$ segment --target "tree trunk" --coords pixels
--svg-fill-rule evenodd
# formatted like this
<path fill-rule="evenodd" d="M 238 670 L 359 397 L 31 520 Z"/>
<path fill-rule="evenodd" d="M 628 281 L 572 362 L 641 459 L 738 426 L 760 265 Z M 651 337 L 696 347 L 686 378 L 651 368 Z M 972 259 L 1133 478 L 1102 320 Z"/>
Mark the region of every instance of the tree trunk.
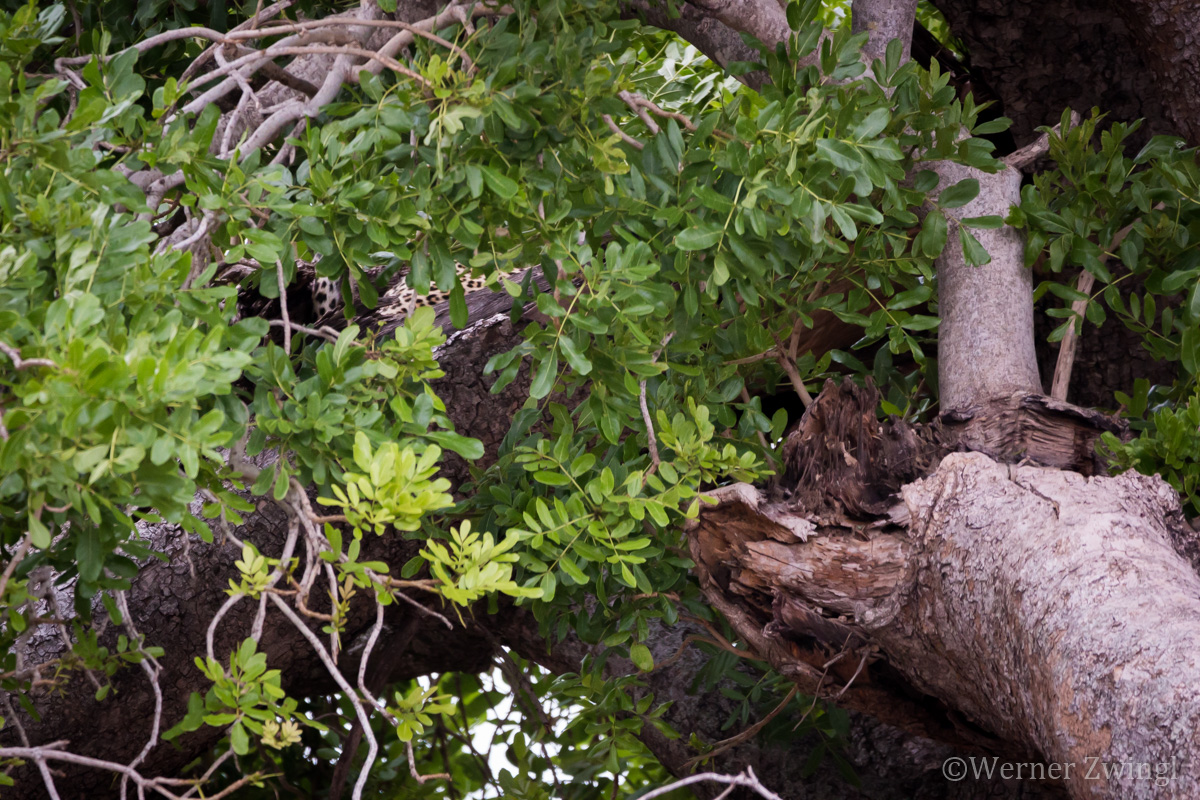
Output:
<path fill-rule="evenodd" d="M 901 504 L 875 526 L 807 514 L 787 503 L 772 503 L 750 486 L 722 493 L 722 505 L 706 513 L 692 533 L 706 593 L 717 606 L 735 606 L 729 619 L 784 674 L 812 676 L 835 654 L 847 654 L 820 682 L 855 708 L 892 715 L 889 721 L 978 751 L 967 759 L 968 781 L 988 764 L 1025 762 L 1063 784 L 1072 797 L 1200 797 L 1200 779 L 1189 767 L 1199 755 L 1200 577 L 1175 549 L 1196 541 L 1183 519 L 1174 491 L 1159 479 L 1132 474 L 1087 478 L 1071 471 L 1002 464 L 976 452 L 946 455 L 934 475 L 903 487 Z M 945 703 L 912 703 L 914 689 Z"/>
<path fill-rule="evenodd" d="M 1200 72 L 1200 42 L 1195 34 L 1200 24 L 1200 11 L 1195 4 L 1153 0 L 1116 3 L 1067 0 L 940 0 L 935 4 L 946 16 L 952 31 L 966 43 L 972 74 L 1000 98 L 1003 113 L 1014 120 L 1013 134 L 1018 142 L 1031 140 L 1038 126 L 1055 124 L 1066 107 L 1086 115 L 1095 106 L 1112 121 L 1146 120 L 1145 134 L 1180 134 L 1193 143 L 1200 141 Z"/>

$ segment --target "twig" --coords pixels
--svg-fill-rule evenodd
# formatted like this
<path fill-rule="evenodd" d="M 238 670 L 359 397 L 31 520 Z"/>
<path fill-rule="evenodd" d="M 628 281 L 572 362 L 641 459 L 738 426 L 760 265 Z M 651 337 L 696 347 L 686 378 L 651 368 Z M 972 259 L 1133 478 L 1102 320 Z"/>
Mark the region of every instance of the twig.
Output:
<path fill-rule="evenodd" d="M 447 629 L 453 630 L 453 624 L 446 617 L 409 597 L 404 593 L 400 591 L 396 591 L 394 595 L 415 608 L 421 613 L 437 619 L 443 623 Z M 436 591 L 433 589 L 426 589 L 429 591 Z M 368 571 L 371 576 L 375 574 Z M 380 578 L 387 576 L 374 576 Z"/>
<path fill-rule="evenodd" d="M 601 117 L 608 127 L 625 142 L 639 151 L 644 149 L 644 144 L 622 130 L 612 118 L 610 114 L 602 114 Z"/>
<path fill-rule="evenodd" d="M 181 796 L 181 800 L 185 800 L 195 792 L 200 791 L 202 787 L 220 767 L 225 761 L 235 756 L 235 754 L 231 747 L 215 759 L 202 776 L 194 781 L 194 785 Z"/>
<path fill-rule="evenodd" d="M 618 95 L 628 106 L 638 114 L 653 132 L 658 133 L 658 126 L 646 116 L 645 111 L 648 110 L 661 117 L 675 120 L 681 124 L 690 132 L 694 132 L 698 129 L 691 119 L 682 113 L 666 111 L 650 100 L 639 94 L 621 90 Z"/>
<path fill-rule="evenodd" d="M 787 375 L 792 386 L 800 398 L 805 408 L 811 406 L 813 400 L 796 368 L 794 360 L 788 356 L 788 350 L 786 349 L 772 330 L 772 336 L 776 343 L 775 352 L 775 360 Z"/>
<path fill-rule="evenodd" d="M 18 350 L 0 340 L 0 352 L 6 353 L 13 362 L 15 369 L 20 370 L 32 367 L 41 366 L 57 369 L 59 369 L 58 365 L 52 360 L 40 358 L 26 359 L 22 359 Z"/>
<path fill-rule="evenodd" d="M 684 770 L 691 770 L 702 762 L 712 758 L 729 749 L 751 739 L 777 716 L 791 701 L 799 691 L 799 687 L 794 685 L 782 701 L 763 718 L 739 733 L 715 744 L 711 750 L 697 756 L 685 763 Z"/>
<path fill-rule="evenodd" d="M 782 798 L 762 785 L 751 767 L 747 767 L 745 771 L 734 775 L 725 775 L 713 772 L 696 774 L 678 780 L 642 795 L 640 800 L 650 800 L 670 793 L 687 786 L 708 782 L 723 784 L 732 787 L 740 787 L 752 790 L 767 800 L 782 800 Z"/>
<path fill-rule="evenodd" d="M 24 759 L 32 761 L 44 768 L 46 761 L 54 760 L 117 773 L 129 777 L 139 788 L 139 795 L 143 795 L 145 790 L 155 791 L 171 800 L 183 800 L 183 797 L 167 790 L 166 786 L 193 786 L 198 782 L 194 779 L 160 778 L 146 778 L 135 770 L 122 764 L 81 755 L 60 749 L 66 742 L 60 741 L 40 746 L 0 747 L 0 759 Z M 263 776 L 257 772 L 241 778 L 219 792 L 205 796 L 207 800 L 223 800 L 247 785 L 261 780 Z M 48 794 L 53 798 L 59 797 L 49 776 L 49 769 L 44 769 L 44 778 L 50 781 L 47 785 Z"/>
<path fill-rule="evenodd" d="M 765 452 L 770 452 L 771 449 L 764 433 L 760 430 L 756 430 L 756 434 L 761 446 Z M 752 401 L 750 396 L 744 384 L 741 390 L 740 398 L 745 405 L 750 405 Z"/>
<path fill-rule="evenodd" d="M 122 591 L 111 591 L 111 595 L 115 601 L 120 612 L 131 643 L 135 645 L 134 649 L 142 655 L 141 666 L 146 673 L 151 685 L 155 700 L 155 705 L 152 721 L 151 731 L 147 741 L 137 756 L 128 765 L 132 770 L 143 762 L 158 741 L 162 718 L 163 697 L 159 680 L 161 668 L 155 657 L 145 650 L 141 636 L 136 628 L 129 610 L 126 593 Z M 120 795 L 122 800 L 126 799 L 129 776 L 124 774 L 121 782 Z"/>
<path fill-rule="evenodd" d="M 292 47 L 270 48 L 263 52 L 271 57 L 285 55 L 294 56 L 316 54 L 341 55 L 351 55 L 367 59 L 380 64 L 408 77 L 425 89 L 431 89 L 430 85 L 426 79 L 417 73 L 401 64 L 393 58 L 378 52 L 359 47 L 347 45 L 327 45 L 312 44 Z M 354 73 L 350 73 L 350 79 L 354 81 Z"/>
<path fill-rule="evenodd" d="M 1090 302 L 1090 294 L 1094 284 L 1094 275 L 1084 268 L 1077 279 L 1076 290 L 1089 297 L 1075 300 L 1070 307 L 1074 316 L 1061 341 L 1052 384 L 1050 396 L 1055 399 L 1066 401 L 1078 344 L 1078 328 L 1082 327 L 1082 319 Z M 1102 265 L 1107 262 L 1110 252 L 1115 252 L 1140 219 L 1140 217 L 1116 232 L 1107 251 L 1101 254 L 1098 259 Z M 1163 209 L 1166 204 L 1159 202 L 1152 210 L 1157 211 Z"/>
<path fill-rule="evenodd" d="M 452 776 L 447 773 L 436 773 L 423 775 L 418 772 L 416 765 L 414 751 L 411 739 L 406 742 L 406 753 L 411 775 L 420 785 L 432 780 L 452 780 Z"/>
<path fill-rule="evenodd" d="M 76 4 L 73 0 L 68 0 L 68 7 L 72 17 L 73 27 L 73 36 L 75 43 L 75 52 L 79 52 L 81 42 L 83 23 Z"/>
<path fill-rule="evenodd" d="M 1052 127 L 1050 131 L 1042 134 L 1034 142 L 1000 159 L 1007 165 L 1016 169 L 1021 169 L 1049 152 L 1049 140 L 1050 132 L 1061 136 L 1061 122 Z M 1080 116 L 1077 112 L 1071 111 L 1069 126 L 1076 127 L 1080 122 Z"/>
<path fill-rule="evenodd" d="M 30 748 L 30 743 L 21 721 L 12 705 L 7 693 L 2 696 L 7 718 L 14 722 L 21 741 L 26 748 Z M 48 795 L 54 800 L 60 800 L 55 784 L 43 757 L 33 758 L 45 785 Z"/>
<path fill-rule="evenodd" d="M 285 161 L 289 165 L 293 162 L 296 149 L 295 144 L 287 139 L 297 139 L 307 124 L 307 119 L 301 119 L 294 127 L 290 135 L 286 137 L 285 142 L 279 149 L 275 156 L 271 159 L 270 164 L 272 166 L 284 164 Z"/>
<path fill-rule="evenodd" d="M 473 61 L 461 47 L 422 27 L 401 21 L 384 19 L 374 20 L 335 17 L 319 20 L 309 20 L 292 23 L 275 23 L 270 26 L 251 30 L 232 31 L 224 37 L 227 42 L 252 40 L 276 35 L 306 33 L 339 26 L 356 27 L 398 28 L 427 39 L 448 49 L 458 56 L 469 74 L 474 74 L 477 69 Z"/>
<path fill-rule="evenodd" d="M 657 441 L 647 403 L 646 394 L 647 379 L 642 379 L 639 384 L 639 403 L 643 420 L 647 430 L 648 446 L 651 458 L 651 465 L 642 478 L 643 486 L 648 478 L 656 471 L 660 463 L 660 459 L 657 447 Z M 654 363 L 674 336 L 676 332 L 670 332 L 662 340 L 659 348 L 654 354 L 650 363 Z"/>
<path fill-rule="evenodd" d="M 2 575 L 0 575 L 0 598 L 3 598 L 8 583 L 16 568 L 26 555 L 31 545 L 31 534 L 27 533 L 18 547 L 12 558 L 6 566 Z"/>
<path fill-rule="evenodd" d="M 377 603 L 375 619 L 360 659 L 357 677 L 357 686 L 363 698 L 375 709 L 386 716 L 391 724 L 396 725 L 398 721 L 374 695 L 385 686 L 390 665 L 406 651 L 418 627 L 416 615 L 410 615 L 398 632 L 389 638 L 386 648 L 368 677 L 368 667 L 370 658 L 384 626 L 384 607 Z M 343 743 L 342 752 L 335 766 L 330 782 L 328 797 L 332 800 L 339 800 L 363 733 L 361 724 L 356 720 Z"/>
<path fill-rule="evenodd" d="M 1051 398 L 1066 401 L 1079 337 L 1076 329 L 1082 326 L 1084 314 L 1090 301 L 1090 295 L 1095 279 L 1091 272 L 1084 268 L 1079 274 L 1076 285 L 1076 291 L 1089 297 L 1075 300 L 1071 306 L 1073 317 L 1060 343 L 1051 390 Z M 1101 256 L 1102 264 L 1105 258 Z"/>
<path fill-rule="evenodd" d="M 286 327 L 299 332 L 312 336 L 324 339 L 330 342 L 336 343 L 338 339 L 336 332 L 326 326 L 321 329 L 315 329 L 298 324 L 281 320 L 270 320 L 269 325 L 276 327 Z M 344 521 L 344 517 L 338 515 L 335 517 L 318 517 L 317 519 L 321 521 Z"/>
<path fill-rule="evenodd" d="M 862 671 L 871 652 L 870 648 L 865 648 L 862 657 L 856 670 L 849 680 L 834 697 L 833 700 L 839 699 L 852 685 Z"/>
<path fill-rule="evenodd" d="M 284 349 L 285 353 L 290 354 L 291 350 L 291 331 L 292 329 L 288 307 L 285 279 L 281 260 L 277 260 L 276 265 L 276 275 L 281 307 L 281 312 L 283 324 L 284 338 Z"/>
<path fill-rule="evenodd" d="M 689 615 L 683 618 L 692 623 L 700 625 L 709 633 L 712 638 L 710 643 L 727 652 L 743 659 L 755 660 L 756 657 L 750 652 L 745 650 L 739 650 L 731 643 L 709 622 L 700 618 Z M 707 641 L 702 639 L 697 639 L 697 641 Z"/>
<path fill-rule="evenodd" d="M 652 421 L 648 408 L 646 396 L 646 388 L 647 382 L 644 378 L 639 384 L 639 403 L 643 420 L 646 427 L 651 464 L 643 479 L 644 480 L 656 471 L 660 463 L 660 459 L 657 447 L 657 442 Z"/>
<path fill-rule="evenodd" d="M 656 122 L 651 118 L 642 104 L 638 102 L 640 98 L 627 91 L 622 90 L 618 92 L 618 98 L 622 99 L 637 115 L 650 132 L 652 136 L 656 135 L 660 132 L 660 128 Z"/>
<path fill-rule="evenodd" d="M 296 2 L 296 0 L 282 0 L 256 12 L 251 18 L 239 24 L 230 30 L 228 34 L 247 29 L 256 28 L 259 22 L 273 17 L 285 10 Z M 195 59 L 184 71 L 180 78 L 180 82 L 187 80 L 193 76 L 212 54 L 214 46 L 210 46 Z"/>
<path fill-rule="evenodd" d="M 328 673 L 338 685 L 354 708 L 368 743 L 368 753 L 360 769 L 360 773 L 352 791 L 352 800 L 361 800 L 363 789 L 378 752 L 378 743 L 370 726 L 369 718 L 353 687 L 348 683 L 315 634 L 277 594 L 271 594 L 270 599 L 288 619 L 309 643 L 325 666 Z"/>

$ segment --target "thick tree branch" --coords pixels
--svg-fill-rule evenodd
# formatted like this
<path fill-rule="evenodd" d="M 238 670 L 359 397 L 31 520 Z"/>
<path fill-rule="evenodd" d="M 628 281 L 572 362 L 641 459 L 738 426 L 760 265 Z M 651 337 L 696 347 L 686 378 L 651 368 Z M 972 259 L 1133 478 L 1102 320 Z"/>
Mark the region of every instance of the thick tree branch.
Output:
<path fill-rule="evenodd" d="M 939 193 L 963 180 L 978 180 L 980 188 L 978 196 L 964 207 L 947 211 L 949 230 L 946 247 L 937 261 L 940 317 L 938 356 L 939 392 L 943 413 L 1014 393 L 1041 393 L 1034 342 L 1032 279 L 1030 271 L 1024 266 L 1022 237 L 1017 230 L 1007 226 L 996 229 L 970 229 L 991 258 L 988 263 L 977 266 L 968 263 L 959 235 L 962 218 L 989 215 L 1007 216 L 1011 205 L 1020 203 L 1021 173 L 1009 167 L 993 174 L 949 162 L 940 162 L 935 168 L 941 178 Z"/>
<path fill-rule="evenodd" d="M 851 13 L 852 33 L 867 32 L 868 39 L 863 49 L 863 60 L 868 66 L 876 59 L 885 59 L 887 44 L 894 39 L 900 39 L 902 47 L 901 63 L 908 60 L 911 49 L 917 2 L 913 0 L 854 0 Z"/>
<path fill-rule="evenodd" d="M 851 676 L 830 674 L 847 688 L 840 702 L 858 708 L 883 707 L 904 727 L 981 748 L 1071 765 L 1081 771 L 1094 762 L 1127 766 L 1099 781 L 1065 782 L 1072 796 L 1151 797 L 1165 785 L 1146 778 L 1145 769 L 1170 770 L 1170 796 L 1193 796 L 1200 778 L 1180 768 L 1196 758 L 1200 695 L 1195 689 L 1193 652 L 1200 641 L 1200 578 L 1179 550 L 1196 547 L 1197 535 L 1184 525 L 1175 492 L 1159 479 L 1132 474 L 1091 478 L 1058 469 L 1006 466 L 977 453 L 951 453 L 932 477 L 904 486 L 901 501 L 873 524 L 803 507 L 794 500 L 771 499 L 751 487 L 732 487 L 716 494 L 721 504 L 703 514 L 690 533 L 706 596 L 751 644 L 778 669 L 801 680 L 841 647 L 859 653 L 876 644 L 882 657 L 867 657 L 867 683 L 884 697 L 873 697 Z M 932 720 L 936 703 L 911 703 L 916 688 L 963 712 L 977 728 Z M 892 451 L 858 447 L 854 452 L 883 475 L 894 470 L 878 457 Z M 888 438 L 896 433 L 863 431 L 863 435 Z M 844 486 L 835 476 L 824 484 Z"/>
<path fill-rule="evenodd" d="M 625 0 L 622 4 L 622 15 L 628 18 L 636 18 L 661 29 L 672 31 L 693 45 L 716 63 L 726 68 L 736 62 L 756 62 L 759 58 L 758 52 L 743 41 L 736 30 L 688 3 L 677 4 L 678 15 L 672 17 L 664 0 Z M 755 89 L 759 88 L 768 78 L 762 70 L 739 75 L 738 79 Z"/>
<path fill-rule="evenodd" d="M 791 32 L 783 6 L 774 0 L 688 0 L 690 4 L 706 15 L 710 16 L 736 31 L 748 34 L 770 46 L 778 42 L 786 41 Z"/>

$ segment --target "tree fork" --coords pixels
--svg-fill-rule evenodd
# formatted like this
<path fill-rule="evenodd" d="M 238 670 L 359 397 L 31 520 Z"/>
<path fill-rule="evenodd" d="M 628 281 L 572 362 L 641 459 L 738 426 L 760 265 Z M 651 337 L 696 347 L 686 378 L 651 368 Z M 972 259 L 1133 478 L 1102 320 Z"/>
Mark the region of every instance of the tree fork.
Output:
<path fill-rule="evenodd" d="M 1197 548 L 1197 537 L 1185 523 L 1175 492 L 1160 479 L 1136 474 L 1087 477 L 1063 464 L 1066 469 L 998 463 L 982 453 L 958 452 L 960 429 L 940 422 L 922 429 L 874 421 L 876 394 L 847 384 L 826 387 L 784 449 L 790 472 L 770 493 L 741 484 L 714 492 L 719 502 L 690 527 L 694 559 L 706 596 L 758 653 L 810 693 L 820 693 L 921 735 L 1009 758 L 1077 765 L 1064 786 L 1073 796 L 1156 797 L 1164 788 L 1146 777 L 1146 770 L 1171 771 L 1173 797 L 1200 793 L 1200 777 L 1181 768 L 1197 758 L 1200 693 L 1195 684 L 1200 577 L 1180 553 Z M 1088 764 L 1113 764 L 1105 781 L 1084 781 Z M 1056 405 L 1039 414 L 1047 427 L 1068 413 Z M 940 458 L 939 467 L 927 479 L 910 477 Z M 914 691 L 932 699 L 913 701 Z M 1025 412 L 1040 417 L 1031 402 Z"/>

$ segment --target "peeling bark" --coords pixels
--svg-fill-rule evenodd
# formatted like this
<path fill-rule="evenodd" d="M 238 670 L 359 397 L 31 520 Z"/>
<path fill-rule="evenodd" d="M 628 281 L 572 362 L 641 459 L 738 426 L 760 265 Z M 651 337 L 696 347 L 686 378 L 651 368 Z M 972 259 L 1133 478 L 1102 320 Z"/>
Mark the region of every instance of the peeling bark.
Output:
<path fill-rule="evenodd" d="M 1191 797 L 1200 793 L 1200 775 L 1184 770 L 1198 756 L 1200 579 L 1194 563 L 1200 540 L 1184 523 L 1176 494 L 1161 479 L 1134 474 L 1089 477 L 1063 469 L 998 463 L 982 453 L 949 453 L 932 476 L 903 485 L 886 514 L 864 515 L 859 493 L 898 470 L 858 462 L 902 450 L 913 454 L 913 465 L 949 446 L 958 433 L 941 425 L 920 434 L 865 422 L 840 425 L 844 439 L 824 463 L 842 465 L 817 482 L 802 474 L 795 489 L 767 495 L 744 484 L 716 491 L 720 504 L 691 526 L 690 537 L 705 595 L 765 659 L 808 691 L 837 695 L 839 704 L 881 717 L 894 725 L 974 751 L 1020 761 L 1076 765 L 1061 784 L 1072 797 Z M 830 386 L 812 406 L 829 420 L 840 402 L 845 420 L 862 419 L 862 392 Z M 789 442 L 788 461 L 813 463 L 812 454 L 828 443 L 812 432 L 837 428 L 804 424 Z M 1084 780 L 1088 768 L 1103 762 L 1111 766 L 1102 780 Z M 1077 426 L 1104 420 L 1084 412 Z M 1071 411 L 1046 409 L 1046 420 Z M 819 485 L 829 495 L 813 502 Z"/>

